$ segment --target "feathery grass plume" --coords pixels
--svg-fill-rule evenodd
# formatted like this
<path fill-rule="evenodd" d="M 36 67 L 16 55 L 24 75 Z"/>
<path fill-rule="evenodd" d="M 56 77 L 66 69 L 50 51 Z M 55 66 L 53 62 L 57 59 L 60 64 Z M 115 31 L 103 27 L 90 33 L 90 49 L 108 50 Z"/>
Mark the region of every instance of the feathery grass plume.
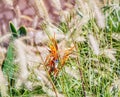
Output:
<path fill-rule="evenodd" d="M 85 2 L 82 0 L 78 0 L 76 5 L 75 8 L 77 12 L 78 17 L 79 15 L 80 20 L 79 24 L 75 24 L 78 26 L 76 26 L 77 30 L 76 32 L 81 30 L 81 27 L 87 23 L 88 21 L 89 19 L 90 21 L 90 15 L 91 11 L 89 7 L 87 2 Z"/>
<path fill-rule="evenodd" d="M 49 79 L 48 79 L 46 71 L 44 70 L 44 66 L 41 65 L 39 68 L 34 70 L 34 71 L 36 75 L 38 80 L 42 82 L 42 87 L 43 89 L 47 94 L 48 95 L 51 97 L 52 95 L 52 97 L 56 96 L 53 90 L 52 91 L 52 86 Z M 64 97 L 62 94 L 57 91 L 57 96 L 60 97 Z"/>
<path fill-rule="evenodd" d="M 36 44 L 42 43 L 46 43 L 48 40 L 48 39 L 47 35 L 42 32 L 44 31 L 39 31 L 35 33 L 35 35 L 34 40 Z M 44 38 L 43 39 L 43 37 L 44 37 Z"/>
<path fill-rule="evenodd" d="M 47 92 L 47 93 L 50 97 L 66 97 L 64 95 L 58 92 L 57 91 L 57 96 L 55 95 L 54 91 L 45 87 L 42 89 Z"/>
<path fill-rule="evenodd" d="M 52 5 L 55 6 L 56 9 L 60 11 L 62 9 L 60 0 L 51 0 Z"/>
<path fill-rule="evenodd" d="M 40 31 L 35 31 L 37 32 L 33 35 L 35 35 L 34 38 L 36 44 L 43 43 L 41 44 L 45 43 L 46 44 L 49 40 L 48 36 L 44 33 L 42 32 L 44 31 L 38 30 Z M 46 30 L 50 32 L 49 33 L 52 35 L 50 36 L 54 36 L 54 32 L 53 34 L 54 31 L 56 35 L 56 40 L 61 40 L 65 38 L 65 35 L 64 34 L 59 32 L 59 29 L 55 28 L 50 26 L 51 27 L 47 27 Z M 44 38 L 43 39 L 43 37 L 44 37 Z"/>
<path fill-rule="evenodd" d="M 3 76 L 2 65 L 5 58 L 5 56 L 4 52 L 0 47 L 0 92 L 2 97 L 7 97 L 8 96 L 7 91 L 7 79 L 6 81 L 4 74 Z"/>
<path fill-rule="evenodd" d="M 90 45 L 90 46 L 92 49 L 94 53 L 94 54 L 99 55 L 100 54 L 99 45 L 95 37 L 90 33 L 88 33 L 88 37 Z"/>
<path fill-rule="evenodd" d="M 15 49 L 16 51 L 16 56 L 17 54 L 16 58 L 18 59 L 19 68 L 20 68 L 19 74 L 16 85 L 16 88 L 18 88 L 23 84 L 25 83 L 28 77 L 29 73 L 27 67 L 26 55 L 25 50 L 25 44 L 21 41 L 18 39 L 17 38 L 14 42 Z"/>
<path fill-rule="evenodd" d="M 53 38 L 54 36 L 55 34 L 56 40 L 61 40 L 65 38 L 65 36 L 61 30 L 57 27 L 53 25 L 50 23 L 46 25 L 46 27 L 45 31 L 48 32 L 49 32 L 49 33 Z"/>
<path fill-rule="evenodd" d="M 70 20 L 74 17 L 75 11 L 74 7 L 72 7 L 72 9 L 63 10 L 60 12 L 61 22 L 64 22 L 68 24 L 68 23 L 72 21 Z"/>
<path fill-rule="evenodd" d="M 11 36 L 11 34 L 5 34 L 5 35 L 0 37 L 0 43 L 6 40 L 7 38 L 8 40 Z"/>
<path fill-rule="evenodd" d="M 2 26 L 3 33 L 6 33 L 7 32 L 6 25 L 4 22 Z"/>
<path fill-rule="evenodd" d="M 35 16 L 33 20 L 33 22 L 32 26 L 35 30 L 38 24 L 38 18 L 39 20 L 38 16 Z"/>
<path fill-rule="evenodd" d="M 45 60 L 46 56 L 50 53 L 49 52 L 47 48 L 47 46 L 39 47 L 38 45 L 38 50 L 41 54 L 41 55 L 45 62 Z"/>
<path fill-rule="evenodd" d="M 66 33 L 65 31 L 66 35 L 66 39 L 68 40 L 71 39 L 71 35 L 73 37 L 75 35 L 77 36 L 79 32 L 75 31 L 79 28 L 77 28 L 80 22 L 80 18 L 79 17 L 74 10 L 74 9 L 70 11 L 68 15 L 65 19 L 65 21 L 68 31 L 66 31 L 70 33 Z M 77 33 L 75 33 L 75 32 L 76 32 Z"/>
<path fill-rule="evenodd" d="M 13 20 L 12 18 L 12 21 L 15 27 L 18 28 L 19 23 L 17 19 L 18 18 L 14 18 Z"/>
<path fill-rule="evenodd" d="M 84 36 L 80 36 L 76 38 L 75 41 L 78 42 L 82 42 L 86 41 L 85 37 Z"/>
<path fill-rule="evenodd" d="M 111 92 L 115 91 L 115 89 L 119 89 L 117 90 L 120 91 L 120 78 L 115 78 L 114 82 L 113 82 L 109 88 L 110 93 Z M 117 97 L 117 96 L 116 95 L 116 97 Z"/>
<path fill-rule="evenodd" d="M 11 6 L 13 5 L 13 1 L 15 0 L 2 0 L 2 1 Z"/>
<path fill-rule="evenodd" d="M 16 14 L 17 18 L 16 16 L 17 21 L 17 25 L 19 25 L 21 20 L 21 12 L 19 6 L 17 5 L 15 9 Z"/>
<path fill-rule="evenodd" d="M 61 22 L 66 22 L 66 17 L 70 14 L 69 10 L 63 10 L 60 12 L 60 16 Z"/>
<path fill-rule="evenodd" d="M 118 33 L 112 33 L 112 38 L 118 41 L 120 41 L 120 34 Z"/>
<path fill-rule="evenodd" d="M 89 7 L 88 3 L 82 0 L 78 0 L 75 2 L 77 2 L 75 7 L 77 12 L 79 13 L 77 14 L 81 17 L 85 17 L 87 15 L 88 17 L 91 11 Z"/>
<path fill-rule="evenodd" d="M 80 71 L 66 66 L 65 65 L 65 69 L 66 73 L 67 73 L 72 77 L 78 80 L 80 79 L 79 72 Z"/>
<path fill-rule="evenodd" d="M 103 54 L 105 54 L 105 56 L 106 56 L 112 60 L 112 61 L 116 61 L 115 54 L 116 54 L 116 50 L 114 49 L 104 49 Z"/>
<path fill-rule="evenodd" d="M 80 8 L 83 13 L 87 12 L 85 10 L 85 2 L 82 0 L 76 0 L 76 4 L 79 8 L 80 6 Z"/>
<path fill-rule="evenodd" d="M 44 3 L 44 0 L 35 0 L 35 5 L 37 6 L 35 6 L 38 12 L 37 12 L 39 17 L 41 17 L 47 21 L 51 22 L 51 20 L 50 20 L 48 12 L 46 7 Z"/>
<path fill-rule="evenodd" d="M 36 75 L 38 80 L 41 81 L 41 82 L 43 86 L 47 86 L 48 88 L 52 88 L 52 86 L 47 76 L 47 75 L 46 71 L 45 71 L 43 66 L 41 65 L 38 69 L 34 69 L 34 71 Z"/>
<path fill-rule="evenodd" d="M 7 91 L 7 82 L 5 78 L 1 69 L 1 65 L 0 67 L 0 92 L 2 97 L 7 97 L 8 96 Z"/>
<path fill-rule="evenodd" d="M 91 6 L 93 9 L 97 23 L 98 26 L 103 29 L 105 28 L 105 17 L 104 16 L 98 7 L 95 0 L 90 0 Z"/>

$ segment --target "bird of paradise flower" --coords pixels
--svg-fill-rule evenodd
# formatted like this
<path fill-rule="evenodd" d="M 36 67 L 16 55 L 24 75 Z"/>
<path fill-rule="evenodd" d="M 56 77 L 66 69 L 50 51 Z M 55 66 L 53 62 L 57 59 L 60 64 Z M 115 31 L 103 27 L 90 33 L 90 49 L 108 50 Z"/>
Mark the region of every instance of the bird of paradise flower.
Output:
<path fill-rule="evenodd" d="M 55 39 L 55 36 L 54 38 L 50 38 L 51 42 L 49 46 L 49 54 L 46 58 L 45 63 L 47 63 L 46 66 L 48 70 L 49 74 L 54 74 L 52 75 L 57 76 L 60 70 L 61 70 L 65 63 L 68 59 L 70 54 L 73 52 L 74 46 L 64 51 L 63 57 L 61 59 L 61 56 L 60 56 L 58 47 L 57 42 Z"/>

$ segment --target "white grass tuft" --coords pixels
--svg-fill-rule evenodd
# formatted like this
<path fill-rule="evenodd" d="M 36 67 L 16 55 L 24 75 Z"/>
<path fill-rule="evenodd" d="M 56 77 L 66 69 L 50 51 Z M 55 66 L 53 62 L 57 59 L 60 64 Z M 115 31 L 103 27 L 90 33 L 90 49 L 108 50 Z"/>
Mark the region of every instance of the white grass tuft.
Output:
<path fill-rule="evenodd" d="M 92 48 L 94 53 L 97 55 L 99 55 L 100 54 L 99 45 L 96 39 L 93 35 L 89 33 L 88 36 L 89 42 L 91 46 L 91 48 Z"/>
<path fill-rule="evenodd" d="M 14 42 L 16 52 L 19 66 L 20 70 L 19 72 L 19 76 L 16 84 L 16 88 L 18 88 L 22 85 L 21 84 L 25 83 L 27 79 L 29 74 L 28 73 L 27 66 L 26 55 L 25 50 L 25 46 L 23 42 L 18 39 L 17 38 Z"/>
<path fill-rule="evenodd" d="M 84 36 L 80 36 L 76 38 L 75 41 L 78 42 L 82 42 L 86 41 L 85 37 Z"/>
<path fill-rule="evenodd" d="M 62 9 L 60 0 L 50 0 L 53 2 L 51 2 L 55 7 L 57 10 L 61 10 Z"/>
<path fill-rule="evenodd" d="M 0 88 L 1 96 L 3 97 L 7 97 L 8 96 L 7 93 L 7 81 L 4 76 L 2 70 L 2 64 L 5 58 L 5 56 L 4 52 L 0 47 Z"/>
<path fill-rule="evenodd" d="M 11 6 L 13 5 L 13 0 L 4 0 L 2 1 Z"/>
<path fill-rule="evenodd" d="M 72 77 L 78 80 L 80 79 L 79 70 L 73 69 L 75 68 L 65 67 L 65 69 L 66 73 L 67 73 Z"/>
<path fill-rule="evenodd" d="M 43 18 L 47 21 L 51 21 L 49 17 L 49 15 L 46 7 L 43 0 L 35 0 L 35 2 L 36 6 L 35 6 L 38 12 L 38 15 Z"/>
<path fill-rule="evenodd" d="M 112 38 L 116 40 L 120 41 L 120 34 L 118 33 L 112 33 Z"/>
<path fill-rule="evenodd" d="M 105 55 L 106 56 L 112 60 L 112 61 L 116 61 L 116 59 L 114 55 L 116 54 L 116 50 L 114 49 L 105 49 L 103 52 Z"/>
<path fill-rule="evenodd" d="M 6 39 L 9 39 L 11 35 L 12 34 L 5 34 L 5 35 L 0 37 L 0 43 L 4 41 L 6 41 Z"/>
<path fill-rule="evenodd" d="M 95 1 L 96 0 L 90 0 L 91 5 L 93 8 L 93 12 L 94 10 L 96 20 L 99 27 L 103 29 L 105 28 L 105 17 L 104 16 L 98 7 Z"/>

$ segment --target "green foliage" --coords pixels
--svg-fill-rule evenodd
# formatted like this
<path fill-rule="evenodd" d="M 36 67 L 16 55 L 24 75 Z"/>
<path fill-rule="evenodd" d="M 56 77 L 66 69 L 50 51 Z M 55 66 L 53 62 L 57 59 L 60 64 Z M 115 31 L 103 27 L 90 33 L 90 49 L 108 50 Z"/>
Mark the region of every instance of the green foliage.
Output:
<path fill-rule="evenodd" d="M 6 57 L 4 62 L 2 66 L 3 71 L 6 76 L 8 77 L 8 80 L 9 84 L 8 82 L 9 90 L 9 91 L 12 97 L 13 92 L 12 94 L 12 89 L 14 86 L 15 79 L 14 76 L 16 69 L 17 68 L 14 64 L 14 59 L 15 55 L 14 50 L 14 46 L 13 42 L 15 39 L 20 37 L 21 36 L 26 35 L 27 32 L 26 31 L 25 27 L 21 26 L 23 27 L 20 27 L 17 31 L 16 29 L 12 22 L 11 21 L 9 27 L 10 25 L 10 31 L 12 32 L 12 36 L 8 47 Z"/>
<path fill-rule="evenodd" d="M 104 13 L 106 17 L 106 26 L 105 30 L 102 30 L 98 28 L 94 19 L 89 20 L 87 24 L 82 26 L 82 34 L 86 32 L 89 33 L 89 31 L 93 33 L 98 39 L 100 43 L 100 45 L 101 51 L 106 48 L 112 48 L 116 49 L 117 53 L 115 55 L 116 61 L 114 62 L 108 58 L 103 54 L 99 55 L 100 56 L 95 56 L 90 48 L 88 44 L 88 41 L 86 41 L 82 43 L 77 43 L 79 49 L 78 49 L 77 53 L 79 57 L 80 64 L 79 65 L 80 67 L 77 66 L 77 60 L 72 60 L 72 59 L 67 62 L 67 66 L 72 68 L 73 67 L 79 68 L 81 68 L 83 74 L 83 78 L 85 89 L 86 95 L 89 97 L 119 97 L 120 93 L 120 89 L 117 85 L 117 87 L 113 87 L 112 86 L 115 80 L 115 78 L 119 78 L 120 76 L 120 60 L 119 62 L 120 56 L 120 41 L 117 41 L 112 38 L 112 33 L 120 33 L 120 7 L 118 6 L 112 5 L 114 6 L 107 6 L 103 8 Z M 82 87 L 82 79 L 80 79 L 78 80 L 73 78 L 64 71 L 66 70 L 62 69 L 60 77 L 57 79 L 57 83 L 56 85 L 58 89 L 64 93 L 66 97 L 84 97 L 83 93 L 84 91 Z M 62 29 L 62 31 L 69 33 L 69 28 L 68 30 L 67 25 L 63 25 Z M 87 37 L 86 33 L 84 36 Z M 109 88 L 112 88 L 112 90 Z"/>
<path fill-rule="evenodd" d="M 18 37 L 18 33 L 15 27 L 11 21 L 10 23 L 9 27 L 10 25 L 10 30 L 12 33 L 13 37 L 17 38 Z"/>
<path fill-rule="evenodd" d="M 46 93 L 43 91 L 41 86 L 37 86 L 37 87 L 32 90 L 32 91 L 27 89 L 23 87 L 21 89 L 17 89 L 13 88 L 12 90 L 13 92 L 13 96 L 16 97 L 33 97 L 35 95 L 44 95 Z"/>
<path fill-rule="evenodd" d="M 9 45 L 8 50 L 6 56 L 6 58 L 2 66 L 4 66 L 2 68 L 5 75 L 7 75 L 8 79 L 9 84 L 8 82 L 9 90 L 10 94 L 12 94 L 11 91 L 12 93 L 11 88 L 13 87 L 15 79 L 14 81 L 14 77 L 15 68 L 14 61 L 14 50 L 12 41 Z"/>
<path fill-rule="evenodd" d="M 114 6 L 116 5 L 110 6 L 106 5 L 108 6 L 103 7 L 103 10 L 106 15 L 107 15 L 106 20 L 107 24 L 106 29 L 107 32 L 112 32 L 110 31 L 116 32 L 120 32 L 120 6 Z"/>
<path fill-rule="evenodd" d="M 24 26 L 21 26 L 18 30 L 19 36 L 26 36 L 27 32 Z"/>
<path fill-rule="evenodd" d="M 10 25 L 10 30 L 12 33 L 13 38 L 17 38 L 21 36 L 25 36 L 27 33 L 27 32 L 24 26 L 21 26 L 17 31 L 16 29 L 12 22 L 11 21 L 9 27 Z"/>
<path fill-rule="evenodd" d="M 116 60 L 115 62 L 108 58 L 103 54 L 97 55 L 99 56 L 94 55 L 90 47 L 89 48 L 89 44 L 88 39 L 84 42 L 75 44 L 78 46 L 78 51 L 74 53 L 77 53 L 80 64 L 78 64 L 78 60 L 70 58 L 66 63 L 65 66 L 72 68 L 76 68 L 73 70 L 78 71 L 81 69 L 82 75 L 80 72 L 79 75 L 80 78 L 77 79 L 70 75 L 65 71 L 65 67 L 61 70 L 59 75 L 55 78 L 52 78 L 53 81 L 58 91 L 65 95 L 65 97 L 84 97 L 84 92 L 86 93 L 87 97 L 119 97 L 120 95 L 120 91 L 119 87 L 114 87 L 110 90 L 113 82 L 114 84 L 115 79 L 120 77 L 120 42 L 113 39 L 112 38 L 112 33 L 117 32 L 115 33 L 120 33 L 120 7 L 110 6 L 106 6 L 102 8 L 102 9 L 106 17 L 106 26 L 105 30 L 101 29 L 98 28 L 94 19 L 89 20 L 89 21 L 85 26 L 84 24 L 81 31 L 81 35 L 82 35 L 87 39 L 87 34 L 88 34 L 90 30 L 96 36 L 99 41 L 100 49 L 101 51 L 106 48 L 112 48 L 116 49 L 117 52 L 115 56 Z M 16 68 L 13 61 L 14 61 L 15 54 L 14 56 L 14 50 L 13 43 L 14 39 L 18 38 L 22 36 L 26 35 L 26 30 L 24 26 L 20 27 L 17 31 L 16 29 L 12 23 L 10 23 L 10 27 L 12 34 L 12 38 L 13 38 L 10 42 L 6 56 L 6 58 L 4 62 L 3 67 L 4 74 L 8 76 L 10 91 L 11 96 L 20 97 L 31 97 L 35 95 L 42 95 L 46 92 L 42 90 L 42 86 L 37 87 L 31 91 L 23 87 L 19 90 L 14 88 L 14 84 L 15 78 L 14 80 L 14 75 Z M 65 34 L 69 32 L 69 28 L 67 24 L 68 23 L 61 23 L 59 27 Z M 83 88 L 83 81 L 84 83 L 85 91 Z M 34 81 L 34 80 L 35 79 L 31 80 Z"/>

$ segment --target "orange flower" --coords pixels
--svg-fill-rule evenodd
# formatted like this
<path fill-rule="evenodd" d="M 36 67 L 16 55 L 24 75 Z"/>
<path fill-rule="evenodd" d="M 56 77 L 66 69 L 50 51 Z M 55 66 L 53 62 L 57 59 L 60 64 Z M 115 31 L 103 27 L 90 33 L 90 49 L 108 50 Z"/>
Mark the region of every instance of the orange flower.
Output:
<path fill-rule="evenodd" d="M 63 66 L 69 57 L 69 55 L 73 52 L 74 46 L 70 48 L 66 50 L 65 49 L 64 55 L 61 61 L 61 65 Z"/>
<path fill-rule="evenodd" d="M 49 46 L 49 50 L 50 54 L 49 54 L 46 59 L 47 65 L 48 70 L 49 68 L 49 70 L 50 75 L 53 71 L 55 73 L 57 70 L 58 61 L 59 59 L 58 48 L 56 40 L 53 38 L 51 38 L 51 44 Z"/>
<path fill-rule="evenodd" d="M 47 66 L 49 74 L 54 73 L 55 77 L 58 73 L 59 71 L 58 64 L 59 66 L 59 62 L 61 66 L 59 67 L 62 68 L 63 67 L 69 56 L 72 52 L 74 48 L 75 47 L 72 47 L 64 52 L 64 54 L 62 58 L 60 59 L 59 53 L 58 50 L 57 41 L 53 38 L 51 38 L 51 44 L 49 46 L 49 52 L 50 54 L 46 57 L 46 61 L 44 62 L 47 62 Z"/>

